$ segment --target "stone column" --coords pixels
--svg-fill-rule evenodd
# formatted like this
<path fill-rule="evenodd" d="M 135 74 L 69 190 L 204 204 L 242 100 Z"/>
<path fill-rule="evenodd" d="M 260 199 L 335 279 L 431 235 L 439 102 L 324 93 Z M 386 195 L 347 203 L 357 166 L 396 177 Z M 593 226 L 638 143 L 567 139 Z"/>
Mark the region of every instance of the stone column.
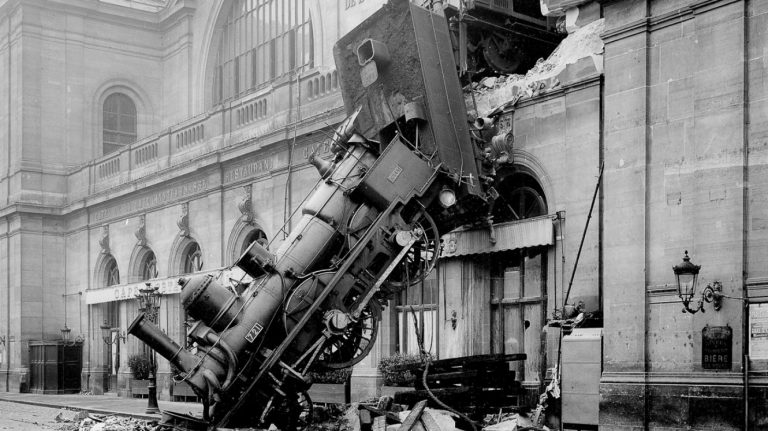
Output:
<path fill-rule="evenodd" d="M 649 59 L 647 18 L 649 6 L 647 1 L 625 0 L 604 4 L 605 30 L 603 38 L 605 43 L 604 72 L 604 176 L 603 180 L 604 262 L 604 371 L 601 381 L 600 425 L 620 427 L 642 427 L 645 423 L 646 405 L 644 379 L 646 354 L 645 349 L 646 315 L 646 209 L 648 134 L 647 116 Z"/>

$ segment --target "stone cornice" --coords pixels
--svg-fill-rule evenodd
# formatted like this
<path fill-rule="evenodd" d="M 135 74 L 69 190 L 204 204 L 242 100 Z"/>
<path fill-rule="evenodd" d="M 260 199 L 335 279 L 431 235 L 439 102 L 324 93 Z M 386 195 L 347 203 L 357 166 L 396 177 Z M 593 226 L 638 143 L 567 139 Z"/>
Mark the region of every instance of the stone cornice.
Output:
<path fill-rule="evenodd" d="M 625 38 L 677 24 L 692 19 L 695 15 L 707 12 L 740 1 L 738 0 L 700 0 L 685 7 L 661 14 L 636 20 L 625 25 L 607 30 L 601 36 L 605 44 L 607 44 L 615 42 Z"/>
<path fill-rule="evenodd" d="M 596 73 L 583 79 L 561 86 L 557 88 L 526 99 L 522 99 L 515 105 L 504 109 L 504 113 L 520 108 L 540 103 L 563 96 L 565 94 L 600 85 L 604 75 L 600 73 Z"/>
<path fill-rule="evenodd" d="M 104 22 L 133 27 L 149 30 L 160 31 L 160 13 L 128 8 L 118 5 L 100 2 L 96 0 L 59 0 L 53 1 L 49 0 L 45 1 L 41 0 L 20 0 L 23 5 L 33 5 L 42 9 L 80 16 L 87 19 L 94 19 Z"/>

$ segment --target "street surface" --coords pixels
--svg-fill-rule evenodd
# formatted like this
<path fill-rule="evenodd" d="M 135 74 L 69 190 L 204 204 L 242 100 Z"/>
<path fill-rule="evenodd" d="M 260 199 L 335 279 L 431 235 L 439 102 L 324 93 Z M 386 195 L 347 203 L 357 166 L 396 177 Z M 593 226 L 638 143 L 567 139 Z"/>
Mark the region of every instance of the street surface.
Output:
<path fill-rule="evenodd" d="M 4 401 L 0 401 L 0 430 L 60 430 L 77 429 L 77 425 L 72 423 L 62 423 L 56 422 L 55 418 L 61 409 L 16 403 Z"/>

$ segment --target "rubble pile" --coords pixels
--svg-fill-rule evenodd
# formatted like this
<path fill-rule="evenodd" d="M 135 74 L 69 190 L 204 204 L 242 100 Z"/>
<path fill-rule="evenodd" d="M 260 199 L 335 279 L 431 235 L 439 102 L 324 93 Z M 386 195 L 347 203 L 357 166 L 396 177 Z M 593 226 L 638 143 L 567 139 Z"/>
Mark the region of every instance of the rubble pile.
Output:
<path fill-rule="evenodd" d="M 344 415 L 344 424 L 339 430 L 344 431 L 456 431 L 460 430 L 507 431 L 550 431 L 547 426 L 536 426 L 534 422 L 528 415 L 512 412 L 502 412 L 492 415 L 488 415 L 479 423 L 469 424 L 456 414 L 447 410 L 427 408 L 427 400 L 423 400 L 417 403 L 410 409 L 405 409 L 406 406 L 393 403 L 391 397 L 382 397 L 376 404 L 366 403 L 354 404 L 349 407 Z"/>
<path fill-rule="evenodd" d="M 466 103 L 468 107 L 476 107 L 476 115 L 480 117 L 486 117 L 508 106 L 512 106 L 521 99 L 528 98 L 555 89 L 561 85 L 559 77 L 569 64 L 574 64 L 583 59 L 591 59 L 597 72 L 602 73 L 604 44 L 600 36 L 604 29 L 604 19 L 598 19 L 570 33 L 558 46 L 546 60 L 541 59 L 524 75 L 511 75 L 496 77 L 489 77 L 470 85 L 465 92 Z"/>
<path fill-rule="evenodd" d="M 99 415 L 82 411 L 78 411 L 63 409 L 58 412 L 54 419 L 57 424 L 56 431 L 154 431 L 159 429 L 156 421 L 150 421 L 127 417 Z"/>

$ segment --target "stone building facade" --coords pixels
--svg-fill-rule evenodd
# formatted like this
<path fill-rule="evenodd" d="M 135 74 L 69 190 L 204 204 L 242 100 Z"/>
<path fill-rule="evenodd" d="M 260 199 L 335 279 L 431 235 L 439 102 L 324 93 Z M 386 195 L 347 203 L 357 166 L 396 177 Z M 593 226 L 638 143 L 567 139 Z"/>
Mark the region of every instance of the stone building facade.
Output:
<path fill-rule="evenodd" d="M 616 0 L 610 1 L 542 0 L 544 10 L 563 17 L 571 34 L 547 64 L 521 81 L 496 82 L 467 101 L 477 115 L 500 111 L 498 127 L 515 137 L 509 161 L 496 172 L 504 181 L 499 193 L 515 204 L 496 213 L 497 245 L 489 246 L 487 229 L 447 232 L 440 266 L 424 284 L 407 289 L 385 314 L 376 349 L 353 371 L 352 397 L 368 394 L 382 382 L 375 366 L 383 355 L 415 350 L 410 309 L 414 305 L 431 348 L 440 358 L 483 353 L 528 353 L 517 374 L 531 395 L 543 390 L 558 355 L 559 333 L 545 325 L 566 295 L 601 165 L 605 169 L 568 298 L 603 316 L 601 374 L 593 382 L 600 429 L 761 429 L 768 421 L 764 400 L 768 359 L 763 322 L 766 281 L 766 137 L 768 133 L 768 3 L 754 0 Z M 330 128 L 345 117 L 331 51 L 336 39 L 381 5 L 383 1 L 267 0 L 208 1 L 0 0 L 0 391 L 30 391 L 30 343 L 60 340 L 64 326 L 82 340 L 81 390 L 131 392 L 128 358 L 142 349 L 135 337 L 121 338 L 138 309 L 133 295 L 147 280 L 161 288 L 160 327 L 175 339 L 184 340 L 184 318 L 175 281 L 184 273 L 226 269 L 250 241 L 279 241 L 318 175 L 305 164 L 308 153 L 324 150 Z M 719 312 L 705 303 L 706 313 L 681 313 L 672 266 L 680 263 L 684 249 L 701 266 L 700 287 L 719 280 L 726 296 Z M 714 369 L 704 359 L 704 330 L 730 327 L 730 359 L 724 368 Z M 173 385 L 167 363 L 160 363 L 160 397 L 170 397 Z M 597 46 L 571 45 L 589 25 L 597 25 Z M 110 344 L 101 339 L 101 325 L 112 328 Z"/>
<path fill-rule="evenodd" d="M 375 2 L 352 6 L 336 1 L 330 6 L 314 0 L 204 1 L 11 1 L 0 2 L 1 41 L 0 140 L 0 205 L 2 209 L 0 235 L 2 366 L 0 384 L 7 391 L 30 391 L 30 343 L 62 339 L 62 328 L 70 329 L 71 340 L 82 341 L 82 391 L 130 391 L 128 357 L 142 351 L 135 337 L 122 338 L 138 309 L 133 295 L 148 280 L 162 288 L 161 327 L 182 341 L 185 331 L 175 280 L 183 273 L 214 270 L 231 265 L 248 242 L 281 236 L 291 226 L 290 217 L 317 179 L 316 172 L 307 170 L 306 155 L 323 150 L 333 125 L 345 117 L 331 51 L 336 39 L 377 6 Z M 102 340 L 101 325 L 114 328 L 111 345 Z M 168 365 L 159 365 L 166 384 L 162 396 L 168 396 Z"/>

